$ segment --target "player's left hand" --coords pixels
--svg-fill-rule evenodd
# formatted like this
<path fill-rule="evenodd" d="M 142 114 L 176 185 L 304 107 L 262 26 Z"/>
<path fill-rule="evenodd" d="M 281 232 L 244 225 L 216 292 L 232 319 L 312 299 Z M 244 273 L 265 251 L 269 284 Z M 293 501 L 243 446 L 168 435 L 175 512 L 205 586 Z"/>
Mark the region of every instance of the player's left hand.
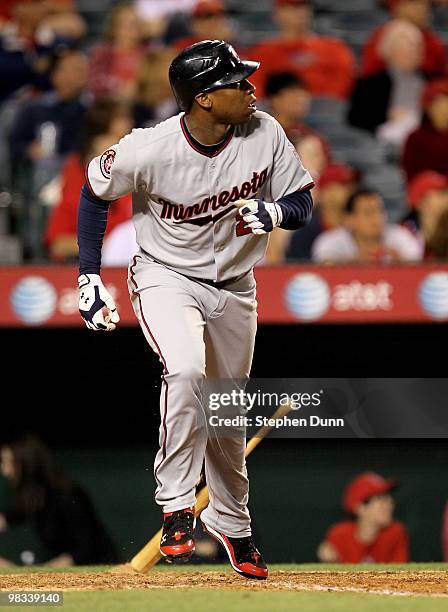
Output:
<path fill-rule="evenodd" d="M 254 199 L 246 200 L 242 199 L 236 201 L 235 204 L 239 210 L 239 214 L 243 219 L 247 226 L 251 228 L 253 234 L 264 234 L 270 232 L 276 227 L 280 225 L 282 221 L 282 212 L 280 207 L 277 203 L 266 202 L 261 199 Z"/>

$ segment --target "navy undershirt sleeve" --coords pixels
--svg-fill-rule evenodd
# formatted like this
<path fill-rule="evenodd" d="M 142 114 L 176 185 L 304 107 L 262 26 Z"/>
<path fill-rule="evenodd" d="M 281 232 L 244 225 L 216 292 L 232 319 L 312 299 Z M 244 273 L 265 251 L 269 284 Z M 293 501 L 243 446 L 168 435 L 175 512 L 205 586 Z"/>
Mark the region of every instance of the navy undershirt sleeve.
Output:
<path fill-rule="evenodd" d="M 302 191 L 297 191 L 280 198 L 275 202 L 281 207 L 283 218 L 282 222 L 280 225 L 281 228 L 291 230 L 295 230 L 300 228 L 307 224 L 311 220 L 313 207 L 313 202 L 310 188 Z"/>
<path fill-rule="evenodd" d="M 111 202 L 103 200 L 94 195 L 85 184 L 81 191 L 78 212 L 78 224 L 77 228 L 79 252 L 79 266 L 80 274 L 100 274 L 101 260 L 101 252 L 103 240 L 107 224 L 108 213 L 109 207 Z"/>

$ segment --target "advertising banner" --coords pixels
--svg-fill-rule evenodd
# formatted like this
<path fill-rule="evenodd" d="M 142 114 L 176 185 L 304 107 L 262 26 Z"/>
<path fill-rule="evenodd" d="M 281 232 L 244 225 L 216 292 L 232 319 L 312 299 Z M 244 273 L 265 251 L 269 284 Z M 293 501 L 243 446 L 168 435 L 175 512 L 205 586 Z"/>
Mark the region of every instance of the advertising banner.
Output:
<path fill-rule="evenodd" d="M 416 323 L 448 321 L 448 265 L 437 265 L 370 267 L 360 266 L 338 267 L 321 267 L 309 265 L 293 265 L 280 267 L 258 267 L 256 271 L 259 324 L 352 323 L 386 323 L 391 322 Z M 44 267 L 30 266 L 26 267 L 5 267 L 0 270 L 0 326 L 83 326 L 78 310 L 77 268 L 52 266 Z M 116 301 L 121 319 L 121 325 L 131 326 L 137 323 L 129 298 L 126 269 L 105 268 L 102 275 L 104 282 Z"/>

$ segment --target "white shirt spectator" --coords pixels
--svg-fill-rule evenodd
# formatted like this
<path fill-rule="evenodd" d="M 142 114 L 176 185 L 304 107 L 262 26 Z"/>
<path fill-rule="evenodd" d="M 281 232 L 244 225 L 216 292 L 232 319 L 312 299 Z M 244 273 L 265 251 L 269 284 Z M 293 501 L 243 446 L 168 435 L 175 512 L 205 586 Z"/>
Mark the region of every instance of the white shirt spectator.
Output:
<path fill-rule="evenodd" d="M 136 0 L 135 5 L 134 5 L 140 17 L 145 20 L 151 20 L 165 18 L 177 12 L 191 13 L 197 2 L 197 0 Z"/>
<path fill-rule="evenodd" d="M 133 221 L 129 220 L 118 225 L 110 232 L 109 236 L 105 239 L 102 251 L 102 264 L 106 267 L 116 267 L 127 266 L 134 255 L 138 252 L 139 248 L 136 242 L 136 235 Z"/>
<path fill-rule="evenodd" d="M 335 229 L 324 232 L 315 240 L 312 249 L 312 261 L 321 262 L 329 261 L 338 263 L 356 260 L 358 256 L 358 247 L 352 234 L 349 230 L 344 227 L 340 227 Z M 400 259 L 408 261 L 420 261 L 423 255 L 421 243 L 406 229 L 397 225 L 386 225 L 383 237 L 383 244 L 386 249 L 394 250 L 398 255 Z"/>

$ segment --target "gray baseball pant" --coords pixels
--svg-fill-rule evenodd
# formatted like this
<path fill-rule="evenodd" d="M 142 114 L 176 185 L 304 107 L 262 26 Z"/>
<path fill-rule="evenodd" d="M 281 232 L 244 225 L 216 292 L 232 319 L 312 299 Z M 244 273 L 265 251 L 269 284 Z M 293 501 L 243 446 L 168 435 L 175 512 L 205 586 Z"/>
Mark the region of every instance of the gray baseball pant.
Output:
<path fill-rule="evenodd" d="M 249 486 L 244 454 L 246 441 L 244 431 L 235 429 L 231 436 L 214 437 L 207 434 L 201 390 L 205 379 L 235 379 L 247 381 L 252 361 L 257 321 L 256 285 L 252 271 L 221 289 L 192 279 L 168 268 L 140 253 L 134 259 L 130 266 L 128 283 L 133 307 L 147 341 L 159 357 L 163 367 L 161 398 L 160 402 L 161 422 L 159 433 L 159 449 L 153 466 L 157 485 L 155 499 L 166 513 L 195 505 L 195 492 L 205 458 L 205 473 L 211 502 L 201 516 L 206 524 L 230 537 L 244 537 L 251 534 L 249 512 L 247 507 Z"/>

